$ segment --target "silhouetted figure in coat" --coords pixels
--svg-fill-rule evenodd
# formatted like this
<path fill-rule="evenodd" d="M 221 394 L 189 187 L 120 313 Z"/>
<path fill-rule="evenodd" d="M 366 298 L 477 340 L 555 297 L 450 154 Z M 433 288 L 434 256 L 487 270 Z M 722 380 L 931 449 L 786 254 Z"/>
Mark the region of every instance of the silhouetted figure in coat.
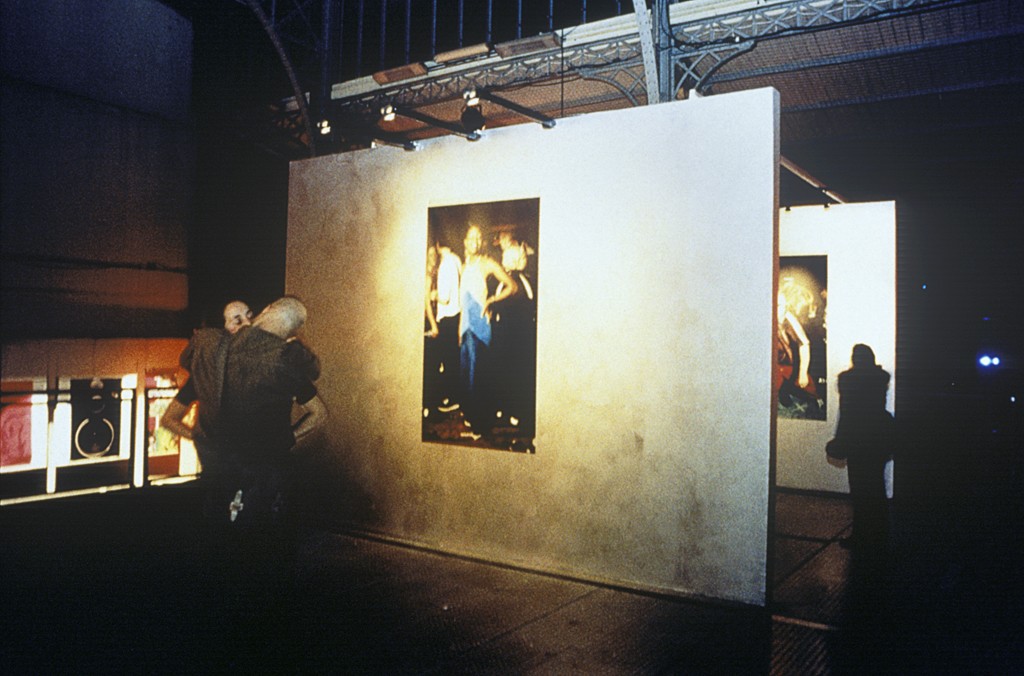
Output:
<path fill-rule="evenodd" d="M 852 348 L 852 367 L 839 375 L 840 412 L 837 434 L 847 452 L 847 467 L 853 510 L 853 537 L 851 543 L 855 551 L 864 554 L 883 554 L 887 551 L 889 536 L 888 503 L 885 490 L 884 475 L 885 464 L 892 454 L 894 420 L 885 407 L 890 374 L 877 365 L 871 347 L 858 343 Z"/>

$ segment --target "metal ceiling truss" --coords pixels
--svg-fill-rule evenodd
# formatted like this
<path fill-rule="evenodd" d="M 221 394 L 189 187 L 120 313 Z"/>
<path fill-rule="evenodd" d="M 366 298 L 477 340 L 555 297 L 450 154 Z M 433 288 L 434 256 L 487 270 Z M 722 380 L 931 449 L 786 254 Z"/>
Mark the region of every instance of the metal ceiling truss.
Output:
<path fill-rule="evenodd" d="M 671 31 L 673 41 L 672 58 L 674 72 L 673 91 L 693 89 L 701 93 L 710 93 L 715 72 L 728 60 L 755 47 L 758 41 L 779 38 L 789 35 L 831 29 L 887 19 L 951 6 L 973 4 L 977 0 L 796 0 L 792 2 L 757 7 L 709 19 L 673 25 Z"/>
<path fill-rule="evenodd" d="M 661 101 L 684 97 L 688 91 L 711 93 L 717 71 L 730 60 L 755 48 L 762 41 L 974 3 L 978 0 L 795 0 L 758 6 L 723 15 L 686 21 L 687 3 L 669 3 L 665 0 L 654 0 L 654 39 L 662 51 L 659 68 L 671 68 L 671 74 L 660 77 Z M 556 31 L 562 38 L 562 47 L 543 52 L 502 59 L 484 58 L 479 65 L 463 64 L 453 68 L 428 62 L 428 75 L 328 101 L 327 92 L 318 92 L 324 106 L 320 107 L 335 120 L 347 120 L 349 124 L 373 124 L 382 105 L 423 106 L 458 99 L 469 88 L 484 88 L 494 92 L 579 77 L 609 84 L 632 106 L 647 102 L 646 79 L 650 74 L 644 66 L 639 33 L 624 34 L 585 44 L 564 45 L 570 31 Z M 330 65 L 327 26 L 322 24 L 319 39 L 315 22 L 330 18 L 330 4 L 338 0 L 245 0 L 245 4 L 262 6 L 279 38 L 321 58 L 321 90 L 329 84 Z M 305 125 L 307 146 L 312 149 L 311 124 Z M 282 116 L 294 112 L 294 104 L 280 107 Z M 904 48 L 909 52 L 933 47 L 927 44 Z M 873 58 L 887 54 L 865 53 L 851 58 Z"/>
<path fill-rule="evenodd" d="M 300 57 L 295 52 L 301 49 L 305 52 L 302 56 L 306 59 L 321 53 L 321 39 L 324 14 L 324 0 L 254 0 L 268 18 L 280 40 L 291 48 L 290 57 Z M 245 0 L 235 0 L 239 3 L 251 7 L 252 3 Z M 297 63 L 303 59 L 296 58 Z M 336 1 L 332 0 L 328 5 Z"/>
<path fill-rule="evenodd" d="M 247 5 L 263 26 L 278 55 L 292 88 L 294 100 L 301 118 L 303 133 L 294 139 L 306 147 L 310 156 L 317 155 L 315 138 L 313 132 L 313 124 L 308 107 L 308 100 L 288 52 L 284 47 L 276 14 L 277 0 L 262 3 L 258 0 L 244 0 Z M 287 128 L 287 120 L 273 119 L 272 125 Z M 302 3 L 292 0 L 292 4 L 298 9 Z M 331 0 L 325 0 L 324 4 L 325 8 L 329 6 Z M 270 14 L 264 6 L 269 4 Z M 307 4 L 313 1 L 307 0 Z"/>
<path fill-rule="evenodd" d="M 590 44 L 569 50 L 559 50 L 486 64 L 473 68 L 440 74 L 408 82 L 401 82 L 364 94 L 334 101 L 335 110 L 359 110 L 372 114 L 386 103 L 397 103 L 409 106 L 423 105 L 461 98 L 466 89 L 483 88 L 492 91 L 508 90 L 530 84 L 548 83 L 559 78 L 576 74 L 597 79 L 607 77 L 602 69 L 617 71 L 638 63 L 639 45 L 637 37 L 597 44 Z"/>
<path fill-rule="evenodd" d="M 830 66 L 835 66 L 920 53 L 928 51 L 980 44 L 999 39 L 1024 35 L 1024 29 L 1018 26 L 1001 26 L 997 29 L 975 31 L 950 38 L 917 43 L 912 45 L 904 45 L 852 52 L 838 56 L 831 55 L 816 59 L 776 64 L 772 66 L 746 70 L 733 71 L 727 74 L 717 75 L 711 78 L 713 84 L 788 73 Z"/>

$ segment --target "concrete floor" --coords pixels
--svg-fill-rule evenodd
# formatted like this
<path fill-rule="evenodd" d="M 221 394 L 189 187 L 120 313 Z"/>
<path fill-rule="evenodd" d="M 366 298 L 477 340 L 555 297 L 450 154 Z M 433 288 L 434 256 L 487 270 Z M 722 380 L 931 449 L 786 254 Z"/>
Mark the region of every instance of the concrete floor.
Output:
<path fill-rule="evenodd" d="M 731 607 L 597 586 L 438 554 L 356 535 L 309 530 L 296 541 L 298 556 L 256 556 L 229 542 L 212 554 L 187 515 L 195 506 L 194 490 L 176 487 L 3 508 L 2 513 L 3 667 L 9 674 L 87 673 L 560 674 L 663 674 L 1022 673 L 1019 554 L 1004 551 L 1021 541 L 1018 524 L 993 523 L 988 515 L 936 520 L 934 510 L 896 509 L 896 553 L 885 570 L 865 572 L 838 540 L 849 532 L 851 511 L 845 498 L 779 491 L 776 504 L 772 602 L 768 610 Z M 240 562 L 263 558 L 268 565 L 256 573 Z M 956 554 L 960 544 L 972 547 L 973 555 Z"/>

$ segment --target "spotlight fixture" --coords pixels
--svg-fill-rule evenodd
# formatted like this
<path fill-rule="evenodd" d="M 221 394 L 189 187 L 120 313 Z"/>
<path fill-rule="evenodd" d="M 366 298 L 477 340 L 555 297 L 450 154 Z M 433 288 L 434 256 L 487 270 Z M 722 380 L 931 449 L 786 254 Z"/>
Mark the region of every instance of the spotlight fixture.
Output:
<path fill-rule="evenodd" d="M 317 126 L 319 129 L 321 135 L 326 135 L 331 133 L 331 129 L 330 120 L 324 119 L 317 123 Z"/>
<path fill-rule="evenodd" d="M 480 100 L 485 100 L 512 111 L 540 123 L 546 129 L 552 129 L 557 122 L 553 119 L 519 104 L 489 92 L 484 89 L 471 89 L 464 92 L 463 96 L 467 106 L 467 111 L 479 105 Z"/>
<path fill-rule="evenodd" d="M 416 120 L 425 124 L 442 129 L 465 138 L 471 141 L 478 141 L 482 137 L 476 130 L 468 131 L 460 125 L 442 120 L 409 108 L 392 104 L 388 104 L 381 108 L 381 114 L 383 122 L 389 122 L 394 120 L 396 116 L 400 116 Z"/>
<path fill-rule="evenodd" d="M 461 121 L 464 129 L 469 133 L 477 132 L 485 128 L 486 121 L 478 105 L 476 106 L 467 106 L 463 111 L 461 115 Z"/>
<path fill-rule="evenodd" d="M 465 107 L 461 115 L 462 126 L 469 132 L 475 132 L 485 128 L 486 121 L 480 108 L 480 98 L 475 89 L 471 89 L 464 92 L 463 96 L 465 103 Z"/>

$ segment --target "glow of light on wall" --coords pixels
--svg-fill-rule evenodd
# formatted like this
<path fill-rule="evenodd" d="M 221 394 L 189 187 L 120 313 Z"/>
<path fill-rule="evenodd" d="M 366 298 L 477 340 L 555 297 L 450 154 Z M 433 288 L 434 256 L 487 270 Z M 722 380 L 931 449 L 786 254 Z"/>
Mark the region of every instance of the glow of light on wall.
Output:
<path fill-rule="evenodd" d="M 121 389 L 120 418 L 120 441 L 118 453 L 119 457 L 126 458 L 130 457 L 132 441 L 131 437 L 132 421 L 131 416 L 134 391 L 129 389 Z"/>
<path fill-rule="evenodd" d="M 192 440 L 182 438 L 179 441 L 179 474 L 182 476 L 195 476 L 199 474 L 201 470 L 201 466 L 199 462 L 198 455 Z"/>
<path fill-rule="evenodd" d="M 65 401 L 56 403 L 48 448 L 49 457 L 47 464 L 47 492 L 52 493 L 56 491 L 56 473 L 57 465 L 67 464 L 70 460 L 72 407 L 70 401 Z"/>
<path fill-rule="evenodd" d="M 148 427 L 146 418 L 147 412 L 147 405 L 146 393 L 143 387 L 136 386 L 136 395 L 137 399 L 135 428 L 136 432 L 134 442 L 136 450 L 131 469 L 133 486 L 142 487 L 145 482 L 145 466 L 144 457 L 147 452 L 146 438 Z M 132 378 L 138 381 L 138 374 L 132 374 Z"/>
<path fill-rule="evenodd" d="M 47 442 L 47 435 L 49 423 L 48 418 L 48 394 L 31 394 L 31 465 L 35 467 L 41 467 L 45 465 Z M 42 388 L 45 388 L 45 381 L 42 381 Z"/>

